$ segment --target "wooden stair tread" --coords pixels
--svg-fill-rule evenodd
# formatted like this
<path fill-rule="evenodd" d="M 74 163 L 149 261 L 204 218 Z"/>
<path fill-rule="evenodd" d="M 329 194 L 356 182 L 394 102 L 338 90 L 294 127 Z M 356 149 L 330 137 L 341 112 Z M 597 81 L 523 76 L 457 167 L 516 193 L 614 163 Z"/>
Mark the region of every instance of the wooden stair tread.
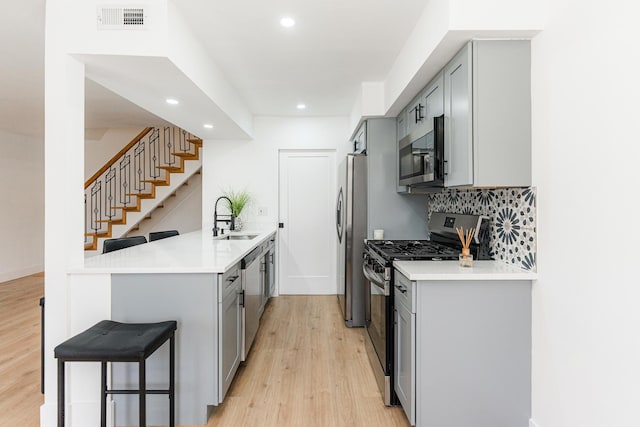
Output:
<path fill-rule="evenodd" d="M 137 206 L 129 206 L 125 207 L 113 207 L 110 209 L 115 210 L 131 211 L 138 212 L 140 211 L 140 208 Z"/>
<path fill-rule="evenodd" d="M 97 233 L 99 234 L 93 233 L 85 233 L 84 236 L 87 237 L 95 237 L 97 236 L 98 238 L 111 237 L 110 233 Z"/>
<path fill-rule="evenodd" d="M 113 225 L 119 225 L 126 224 L 126 218 L 118 218 L 120 219 L 106 220 L 98 220 L 95 222 L 108 223 L 109 223 Z"/>
<path fill-rule="evenodd" d="M 128 193 L 125 195 L 129 196 L 133 196 L 145 199 L 155 198 L 155 195 L 152 193 Z"/>
<path fill-rule="evenodd" d="M 198 159 L 199 157 L 200 156 L 196 153 L 182 152 L 175 152 L 173 153 L 170 154 L 176 156 L 186 159 Z"/>
<path fill-rule="evenodd" d="M 173 172 L 183 172 L 182 167 L 174 166 L 156 166 L 157 169 L 161 169 Z"/>
<path fill-rule="evenodd" d="M 167 186 L 171 184 L 165 180 L 142 180 L 139 182 L 144 182 L 151 183 L 157 186 Z"/>

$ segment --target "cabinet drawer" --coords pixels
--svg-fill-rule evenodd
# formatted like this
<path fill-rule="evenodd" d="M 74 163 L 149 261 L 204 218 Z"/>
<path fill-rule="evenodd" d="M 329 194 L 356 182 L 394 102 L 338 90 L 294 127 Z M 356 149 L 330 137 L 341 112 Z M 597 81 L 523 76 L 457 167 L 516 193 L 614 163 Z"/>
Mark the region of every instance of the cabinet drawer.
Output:
<path fill-rule="evenodd" d="M 235 291 L 235 286 L 238 280 L 240 280 L 240 266 L 241 265 L 237 264 L 226 272 L 220 276 L 219 291 L 219 302 L 222 302 L 228 294 Z"/>
<path fill-rule="evenodd" d="M 403 275 L 398 271 L 396 269 L 394 276 L 394 294 L 395 302 L 396 306 L 400 304 L 404 306 L 408 310 L 412 313 L 416 313 L 413 301 L 414 297 L 414 289 L 415 283 L 411 281 Z"/>

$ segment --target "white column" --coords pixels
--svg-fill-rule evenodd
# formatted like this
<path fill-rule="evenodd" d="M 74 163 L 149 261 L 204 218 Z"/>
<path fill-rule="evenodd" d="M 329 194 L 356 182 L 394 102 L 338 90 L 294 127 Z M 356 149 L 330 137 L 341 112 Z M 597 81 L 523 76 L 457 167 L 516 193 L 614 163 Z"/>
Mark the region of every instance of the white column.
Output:
<path fill-rule="evenodd" d="M 41 426 L 55 426 L 57 402 L 57 366 L 53 354 L 54 347 L 68 337 L 69 310 L 67 305 L 68 295 L 67 268 L 83 261 L 84 212 L 84 190 L 83 185 L 84 167 L 84 65 L 66 53 L 69 21 L 65 17 L 68 5 L 66 0 L 48 0 L 46 4 L 45 50 L 45 317 L 45 402 L 41 409 Z"/>

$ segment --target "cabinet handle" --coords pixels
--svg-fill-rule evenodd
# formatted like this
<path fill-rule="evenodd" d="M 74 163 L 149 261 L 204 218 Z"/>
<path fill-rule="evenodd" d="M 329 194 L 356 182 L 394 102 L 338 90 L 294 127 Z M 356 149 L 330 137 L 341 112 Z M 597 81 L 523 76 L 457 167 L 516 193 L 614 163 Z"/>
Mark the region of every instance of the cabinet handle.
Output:
<path fill-rule="evenodd" d="M 422 104 L 418 104 L 417 111 L 417 122 L 421 122 L 424 119 L 423 110 L 425 108 Z"/>
<path fill-rule="evenodd" d="M 240 302 L 239 303 L 240 307 L 244 307 L 245 305 L 244 300 L 245 292 L 246 291 L 242 290 L 238 292 L 240 298 Z"/>
<path fill-rule="evenodd" d="M 444 175 L 448 175 L 448 162 L 447 160 L 443 160 L 444 170 Z"/>
<path fill-rule="evenodd" d="M 402 286 L 396 286 L 396 287 L 401 293 L 406 294 L 407 290 L 407 288 Z"/>
<path fill-rule="evenodd" d="M 237 275 L 233 275 L 235 276 L 232 276 L 226 279 L 226 282 L 232 283 L 233 282 L 237 279 L 238 279 L 239 276 Z"/>

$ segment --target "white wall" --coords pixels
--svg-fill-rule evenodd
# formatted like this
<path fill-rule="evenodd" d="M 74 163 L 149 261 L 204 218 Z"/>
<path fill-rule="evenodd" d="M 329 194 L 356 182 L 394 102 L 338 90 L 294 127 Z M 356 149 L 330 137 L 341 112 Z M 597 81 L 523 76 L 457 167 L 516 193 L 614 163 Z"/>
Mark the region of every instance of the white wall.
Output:
<path fill-rule="evenodd" d="M 556 0 L 548 3 L 547 28 L 532 41 L 533 165 L 534 183 L 538 188 L 538 262 L 539 280 L 533 285 L 533 419 L 538 427 L 632 427 L 640 424 L 637 410 L 640 399 L 640 280 L 637 273 L 637 248 L 640 234 L 636 225 L 640 148 L 638 129 L 640 90 L 640 57 L 637 46 L 637 31 L 640 8 L 636 2 L 623 0 L 599 1 Z"/>
<path fill-rule="evenodd" d="M 275 225 L 278 220 L 278 149 L 336 149 L 336 156 L 338 165 L 348 151 L 349 121 L 348 117 L 296 118 L 283 117 L 255 117 L 254 122 L 254 141 L 205 141 L 203 149 L 203 184 L 202 219 L 203 229 L 212 229 L 215 200 L 227 189 L 246 189 L 252 193 L 254 199 L 245 214 L 245 222 L 249 225 L 258 223 Z M 266 208 L 266 216 L 258 216 L 257 211 L 261 207 Z"/>
<path fill-rule="evenodd" d="M 20 135 L 0 130 L 0 191 L 0 200 L 3 204 L 0 215 L 0 283 L 44 270 L 44 152 L 43 139 Z"/>

